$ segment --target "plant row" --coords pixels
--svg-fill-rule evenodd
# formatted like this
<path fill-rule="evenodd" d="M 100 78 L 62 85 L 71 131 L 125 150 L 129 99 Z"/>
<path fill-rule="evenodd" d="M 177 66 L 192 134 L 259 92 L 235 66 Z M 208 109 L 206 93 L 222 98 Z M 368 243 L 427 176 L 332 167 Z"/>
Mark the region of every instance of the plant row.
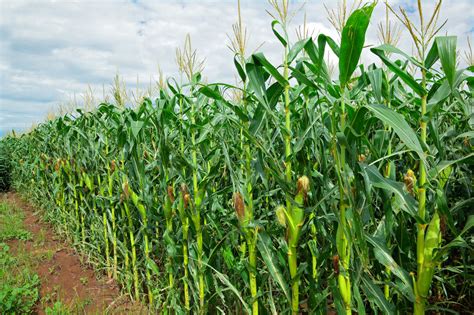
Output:
<path fill-rule="evenodd" d="M 179 84 L 170 79 L 154 101 L 147 99 L 135 109 L 102 103 L 94 112 L 82 111 L 46 122 L 27 134 L 2 138 L 1 145 L 11 158 L 13 187 L 37 201 L 64 235 L 73 241 L 99 268 L 118 281 L 132 298 L 149 303 L 151 309 L 166 313 L 325 313 L 334 310 L 341 314 L 374 312 L 423 314 L 425 310 L 462 309 L 461 304 L 472 299 L 472 258 L 468 231 L 474 222 L 468 211 L 473 206 L 472 68 L 457 69 L 456 36 L 442 36 L 423 40 L 423 55 L 411 56 L 388 44 L 369 49 L 382 63 L 365 66 L 359 63 L 374 3 L 355 10 L 344 25 L 339 43 L 324 34 L 290 43 L 285 14 L 271 23 L 273 32 L 282 45 L 283 63 L 273 66 L 261 52 L 248 56 L 236 52 L 234 64 L 242 85 L 203 83 L 195 53 L 188 44 L 180 55 L 180 67 L 187 82 Z M 331 79 L 324 57 L 329 49 L 338 57 L 338 80 Z"/>

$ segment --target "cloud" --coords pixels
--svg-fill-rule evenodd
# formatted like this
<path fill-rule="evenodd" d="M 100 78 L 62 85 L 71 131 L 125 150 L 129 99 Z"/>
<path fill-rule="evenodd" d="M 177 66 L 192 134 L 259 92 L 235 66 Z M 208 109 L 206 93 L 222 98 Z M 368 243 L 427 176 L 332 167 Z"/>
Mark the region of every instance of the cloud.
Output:
<path fill-rule="evenodd" d="M 33 123 L 43 120 L 47 112 L 90 86 L 99 95 L 104 88 L 108 90 L 115 74 L 120 73 L 128 87 L 134 88 L 139 78 L 140 85 L 147 85 L 152 78 L 156 78 L 158 63 L 166 76 L 179 77 L 175 63 L 175 48 L 181 46 L 187 33 L 191 34 L 193 45 L 206 61 L 204 75 L 209 82 L 235 82 L 235 72 L 232 60 L 233 54 L 228 48 L 228 37 L 236 20 L 236 1 L 231 0 L 219 1 L 114 1 L 110 0 L 94 1 L 17 1 L 0 1 L 0 135 L 10 129 L 25 130 Z M 248 54 L 260 47 L 270 61 L 276 64 L 282 60 L 282 48 L 272 32 L 270 25 L 272 18 L 264 11 L 269 8 L 267 1 L 244 0 L 242 4 L 242 15 L 249 32 Z M 445 31 L 459 36 L 459 51 L 466 47 L 466 38 L 473 30 L 471 4 L 469 0 L 450 0 L 443 3 L 442 17 L 449 19 Z M 303 11 L 307 13 L 308 28 L 316 35 L 322 32 L 337 38 L 337 34 L 327 20 L 325 10 L 321 1 L 312 0 L 306 3 L 303 10 L 298 11 L 291 22 L 291 36 L 295 39 L 294 29 L 303 22 Z M 367 44 L 377 45 L 376 22 L 383 20 L 385 12 L 383 4 L 378 4 L 367 37 Z M 397 0 L 390 3 L 410 8 L 409 13 L 416 18 L 414 0 Z M 409 53 L 412 47 L 405 31 L 399 47 Z M 367 50 L 363 55 L 364 62 L 377 62 L 376 58 Z M 297 9 L 301 8 L 302 1 L 290 1 L 292 8 Z M 424 4 L 428 13 L 433 5 L 432 2 Z M 327 1 L 329 7 L 334 7 L 336 3 Z M 334 55 L 331 60 L 338 62 Z"/>

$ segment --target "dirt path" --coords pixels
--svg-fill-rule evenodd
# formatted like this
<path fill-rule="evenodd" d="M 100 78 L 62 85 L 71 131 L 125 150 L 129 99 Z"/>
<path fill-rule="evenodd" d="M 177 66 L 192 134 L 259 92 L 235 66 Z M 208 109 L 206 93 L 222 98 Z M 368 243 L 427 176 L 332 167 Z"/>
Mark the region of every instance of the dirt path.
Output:
<path fill-rule="evenodd" d="M 7 242 L 14 253 L 21 250 L 33 255 L 40 255 L 42 258 L 35 269 L 41 280 L 40 293 L 40 301 L 36 307 L 36 313 L 45 314 L 46 307 L 52 307 L 56 301 L 59 301 L 74 313 L 93 314 L 111 313 L 116 314 L 145 313 L 138 310 L 137 306 L 132 306 L 127 297 L 121 295 L 118 286 L 112 279 L 108 279 L 105 275 L 98 279 L 97 274 L 89 267 L 82 263 L 79 255 L 53 232 L 52 227 L 40 220 L 39 216 L 31 205 L 21 199 L 18 194 L 10 192 L 1 195 L 0 199 L 5 201 L 14 206 L 23 209 L 25 216 L 24 222 L 25 226 L 33 235 L 31 240 L 20 245 L 18 240 Z"/>

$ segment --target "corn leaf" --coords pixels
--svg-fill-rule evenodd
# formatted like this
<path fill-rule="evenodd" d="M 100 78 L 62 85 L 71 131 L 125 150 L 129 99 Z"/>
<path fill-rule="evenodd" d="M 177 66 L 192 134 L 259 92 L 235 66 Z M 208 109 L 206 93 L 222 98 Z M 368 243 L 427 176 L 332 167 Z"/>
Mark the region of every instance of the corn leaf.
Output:
<path fill-rule="evenodd" d="M 252 54 L 252 58 L 262 65 L 265 70 L 271 75 L 283 86 L 289 85 L 288 84 L 288 82 L 279 72 L 265 57 L 262 53 L 257 53 L 253 55 Z"/>
<path fill-rule="evenodd" d="M 423 151 L 422 147 L 415 133 L 408 124 L 405 119 L 402 115 L 394 111 L 386 106 L 379 104 L 371 104 L 366 106 L 371 112 L 385 124 L 393 128 L 393 129 L 400 139 L 407 147 L 416 152 L 419 156 L 421 160 L 425 160 L 425 155 Z"/>
<path fill-rule="evenodd" d="M 248 83 L 249 90 L 254 92 L 256 97 L 258 101 L 264 104 L 267 104 L 265 89 L 265 81 L 264 76 L 261 69 L 263 67 L 257 65 L 253 62 L 248 62 L 246 65 L 246 70 L 248 78 Z"/>
<path fill-rule="evenodd" d="M 457 36 L 444 36 L 442 37 L 437 37 L 435 40 L 439 57 L 443 71 L 445 73 L 447 81 L 453 89 L 456 73 L 456 50 Z"/>
<path fill-rule="evenodd" d="M 372 71 L 367 72 L 367 75 L 370 81 L 372 88 L 373 91 L 376 97 L 378 102 L 381 103 L 383 102 L 383 96 L 382 92 L 383 84 L 383 73 L 382 69 L 379 69 L 379 68 Z"/>
<path fill-rule="evenodd" d="M 420 96 L 424 96 L 427 92 L 408 72 L 400 68 L 398 65 L 391 61 L 386 57 L 383 48 L 376 47 L 371 49 L 372 52 L 377 55 L 388 68 L 405 82 L 412 90 Z"/>
<path fill-rule="evenodd" d="M 373 281 L 365 275 L 361 276 L 362 282 L 362 287 L 368 299 L 378 306 L 383 313 L 384 314 L 395 314 L 395 309 L 394 305 L 388 302 L 383 294 L 383 293 L 379 287 L 373 283 Z"/>
<path fill-rule="evenodd" d="M 322 34 L 321 33 L 318 37 L 319 55 L 319 59 L 323 60 L 325 49 L 325 45 L 328 44 L 331 49 L 337 57 L 340 57 L 341 51 L 340 47 L 337 44 L 332 38 L 326 35 Z"/>
<path fill-rule="evenodd" d="M 276 25 L 281 25 L 281 23 L 279 21 L 275 20 L 273 20 L 271 24 L 271 27 L 274 34 L 282 44 L 282 45 L 286 47 L 287 46 L 287 42 L 285 38 L 281 35 L 280 34 L 276 29 Z"/>
<path fill-rule="evenodd" d="M 305 51 L 313 64 L 309 68 L 315 75 L 320 76 L 324 79 L 325 82 L 329 82 L 330 80 L 326 65 L 324 61 L 324 54 L 321 54 L 321 50 L 318 50 L 318 49 L 313 41 L 314 40 L 309 40 L 304 47 Z M 322 49 L 324 50 L 324 46 Z"/>
<path fill-rule="evenodd" d="M 257 246 L 261 255 L 261 256 L 265 263 L 274 281 L 279 285 L 282 290 L 288 301 L 290 301 L 290 294 L 288 285 L 286 282 L 284 277 L 279 268 L 277 264 L 278 260 L 274 256 L 275 249 L 272 244 L 270 237 L 264 232 L 260 232 L 258 235 L 258 239 Z"/>
<path fill-rule="evenodd" d="M 312 41 L 311 37 L 307 39 L 304 39 L 300 40 L 293 45 L 290 50 L 288 54 L 287 61 L 288 64 L 292 64 L 290 63 L 295 59 L 302 49 L 306 46 L 309 41 Z"/>
<path fill-rule="evenodd" d="M 402 209 L 413 217 L 420 221 L 420 224 L 424 222 L 418 217 L 417 212 L 417 204 L 415 199 L 410 195 L 403 190 L 404 184 L 395 181 L 382 176 L 377 168 L 372 165 L 370 165 L 363 168 L 363 170 L 370 184 L 373 186 L 393 193 L 403 201 L 402 205 Z"/>
<path fill-rule="evenodd" d="M 237 56 L 234 56 L 234 64 L 243 83 L 244 82 L 245 82 L 247 78 L 247 77 L 242 65 L 240 63 L 237 58 Z"/>
<path fill-rule="evenodd" d="M 239 290 L 233 285 L 226 275 L 222 273 L 208 265 L 206 266 L 210 267 L 213 271 L 215 276 L 228 288 L 238 297 L 243 306 L 247 313 L 250 313 L 250 309 L 248 305 L 242 297 Z"/>
<path fill-rule="evenodd" d="M 421 63 L 413 57 L 394 46 L 389 44 L 383 44 L 381 45 L 376 47 L 377 50 L 380 50 L 387 54 L 397 54 L 403 56 L 413 64 L 420 68 L 428 70 Z"/>
<path fill-rule="evenodd" d="M 339 78 L 340 84 L 343 88 L 350 79 L 358 64 L 364 45 L 366 33 L 375 4 L 374 3 L 355 10 L 349 17 L 342 31 L 339 61 Z"/>
<path fill-rule="evenodd" d="M 445 169 L 451 166 L 464 161 L 468 161 L 468 164 L 472 165 L 473 163 L 474 165 L 474 153 L 471 153 L 467 155 L 456 160 L 448 161 L 441 161 L 434 167 L 429 171 L 429 175 L 431 178 L 435 178 Z"/>
<path fill-rule="evenodd" d="M 474 215 L 469 215 L 469 216 L 465 225 L 462 231 L 451 241 L 447 244 L 441 247 L 436 253 L 434 258 L 432 259 L 435 261 L 439 261 L 442 257 L 448 253 L 450 249 L 458 247 L 469 247 L 468 243 L 466 241 L 462 236 L 467 232 L 471 230 L 474 226 Z"/>
<path fill-rule="evenodd" d="M 402 293 L 411 301 L 415 301 L 415 297 L 414 292 L 412 286 L 412 282 L 409 275 L 407 271 L 406 271 L 397 264 L 390 254 L 385 244 L 378 239 L 367 234 L 366 238 L 374 247 L 374 251 L 375 257 L 380 263 L 386 267 L 397 277 L 403 282 L 398 285 Z"/>
<path fill-rule="evenodd" d="M 134 138 L 137 138 L 139 133 L 142 128 L 144 124 L 144 122 L 142 121 L 132 121 L 131 124 L 131 130 Z"/>

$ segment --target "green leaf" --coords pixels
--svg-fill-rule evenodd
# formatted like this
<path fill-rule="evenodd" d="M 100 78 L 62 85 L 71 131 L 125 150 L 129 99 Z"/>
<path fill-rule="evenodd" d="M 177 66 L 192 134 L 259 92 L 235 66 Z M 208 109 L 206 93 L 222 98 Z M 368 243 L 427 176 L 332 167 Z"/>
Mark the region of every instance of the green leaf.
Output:
<path fill-rule="evenodd" d="M 456 72 L 456 52 L 457 36 L 444 36 L 442 37 L 437 37 L 435 40 L 437 47 L 437 49 L 442 68 L 451 87 L 453 88 Z"/>
<path fill-rule="evenodd" d="M 362 297 L 360 293 L 359 287 L 358 285 L 354 285 L 353 287 L 353 291 L 354 299 L 356 300 L 357 304 L 357 313 L 361 315 L 365 315 L 366 314 L 365 309 L 365 304 Z"/>
<path fill-rule="evenodd" d="M 406 271 L 397 264 L 390 254 L 385 244 L 378 239 L 367 234 L 366 237 L 369 243 L 371 243 L 374 247 L 374 253 L 376 258 L 380 263 L 386 267 L 397 277 L 402 281 L 403 286 L 401 289 L 402 293 L 411 301 L 415 301 L 415 297 L 410 277 L 407 271 Z"/>
<path fill-rule="evenodd" d="M 219 92 L 217 88 L 215 89 L 213 89 L 206 85 L 206 86 L 201 87 L 199 90 L 199 92 L 210 98 L 218 100 L 222 100 L 223 98 L 221 94 Z"/>
<path fill-rule="evenodd" d="M 304 48 L 305 48 L 305 51 L 310 59 L 313 63 L 314 65 L 318 65 L 320 62 L 319 53 L 318 49 L 313 41 L 314 40 L 311 40 L 307 42 Z"/>
<path fill-rule="evenodd" d="M 287 45 L 287 41 L 280 35 L 276 29 L 276 25 L 281 24 L 279 21 L 275 20 L 273 20 L 271 24 L 271 27 L 274 34 L 282 44 L 282 45 L 286 47 Z"/>
<path fill-rule="evenodd" d="M 365 275 L 361 277 L 363 284 L 363 289 L 368 299 L 377 305 L 384 314 L 395 314 L 395 309 L 394 305 L 388 302 L 382 292 L 380 288 L 374 284 L 372 280 Z"/>
<path fill-rule="evenodd" d="M 383 101 L 382 86 L 383 88 L 383 73 L 382 69 L 378 68 L 370 72 L 368 70 L 367 75 L 371 84 L 373 92 L 376 97 L 378 102 L 382 103 Z"/>
<path fill-rule="evenodd" d="M 456 138 L 456 139 L 461 138 L 466 138 L 466 137 L 470 139 L 474 138 L 474 131 L 469 131 L 458 135 Z"/>
<path fill-rule="evenodd" d="M 463 235 L 465 233 L 470 230 L 470 229 L 474 227 L 474 215 L 469 215 L 468 219 L 464 227 L 459 236 Z"/>
<path fill-rule="evenodd" d="M 243 83 L 244 82 L 245 82 L 247 78 L 244 70 L 242 65 L 240 63 L 237 58 L 237 56 L 234 56 L 234 64 Z"/>
<path fill-rule="evenodd" d="M 271 75 L 283 86 L 289 85 L 288 84 L 288 82 L 279 72 L 265 57 L 262 53 L 257 53 L 253 55 L 252 54 L 252 58 L 261 64 L 262 64 L 263 68 Z"/>
<path fill-rule="evenodd" d="M 364 45 L 366 32 L 369 24 L 372 13 L 376 3 L 375 2 L 370 5 L 367 5 L 353 12 L 348 19 L 342 31 L 339 61 L 339 79 L 341 87 L 344 87 L 350 79 L 358 64 L 361 53 Z"/>
<path fill-rule="evenodd" d="M 138 138 L 137 137 L 144 124 L 144 122 L 142 121 L 132 121 L 131 124 L 131 130 L 134 137 L 134 138 Z"/>
<path fill-rule="evenodd" d="M 469 216 L 465 225 L 463 229 L 456 238 L 455 238 L 450 242 L 439 249 L 436 253 L 434 258 L 432 259 L 435 261 L 439 261 L 443 255 L 447 254 L 451 248 L 462 247 L 469 247 L 469 246 L 466 241 L 462 238 L 463 233 L 464 234 L 474 227 L 474 215 L 469 215 Z"/>
<path fill-rule="evenodd" d="M 266 96 L 268 100 L 268 103 L 269 109 L 274 110 L 277 103 L 284 90 L 284 86 L 283 88 L 278 82 L 274 82 L 266 91 Z"/>
<path fill-rule="evenodd" d="M 290 64 L 296 57 L 299 53 L 306 45 L 308 41 L 312 41 L 311 37 L 307 39 L 303 39 L 295 43 L 290 50 L 288 54 L 287 63 Z"/>
<path fill-rule="evenodd" d="M 146 264 L 148 269 L 152 270 L 155 275 L 159 275 L 160 273 L 159 269 L 155 262 L 150 258 L 147 258 L 146 260 Z"/>
<path fill-rule="evenodd" d="M 291 75 L 295 78 L 300 82 L 314 89 L 318 89 L 317 88 L 316 84 L 311 81 L 305 74 L 291 67 L 290 68 L 292 71 Z"/>
<path fill-rule="evenodd" d="M 372 52 L 377 55 L 390 70 L 403 80 L 406 84 L 412 88 L 414 92 L 421 96 L 426 95 L 427 91 L 406 71 L 402 69 L 397 65 L 386 57 L 383 48 L 376 47 L 371 49 Z"/>
<path fill-rule="evenodd" d="M 323 58 L 324 54 L 321 55 L 320 51 L 318 51 L 318 49 L 313 41 L 314 40 L 309 40 L 304 47 L 307 54 L 313 64 L 313 65 L 315 70 L 313 71 L 315 75 L 323 77 L 324 81 L 328 82 L 330 80 L 326 65 Z"/>
<path fill-rule="evenodd" d="M 456 160 L 448 161 L 442 161 L 440 162 L 434 167 L 429 171 L 429 175 L 431 178 L 435 178 L 445 169 L 453 165 L 466 160 L 472 160 L 468 163 L 472 164 L 474 161 L 471 159 L 474 157 L 474 153 L 472 153 L 467 155 Z"/>
<path fill-rule="evenodd" d="M 214 275 L 231 291 L 238 297 L 244 308 L 249 315 L 250 313 L 250 308 L 241 295 L 239 290 L 233 285 L 226 275 L 220 272 L 211 266 L 207 265 L 209 267 L 213 270 Z"/>
<path fill-rule="evenodd" d="M 325 50 L 325 45 L 328 44 L 331 49 L 337 57 L 340 57 L 340 48 L 334 40 L 330 37 L 326 35 L 322 34 L 321 33 L 318 37 L 319 53 L 319 59 L 323 59 Z"/>
<path fill-rule="evenodd" d="M 428 100 L 427 108 L 427 112 L 430 112 L 433 107 L 447 98 L 451 93 L 451 89 L 448 81 L 444 80 L 443 81 L 443 82 L 437 89 L 434 93 Z"/>
<path fill-rule="evenodd" d="M 251 121 L 249 128 L 249 132 L 254 135 L 257 134 L 258 131 L 262 125 L 264 121 L 265 113 L 265 109 L 263 105 L 261 104 L 257 104 L 257 107 Z"/>
<path fill-rule="evenodd" d="M 265 82 L 263 74 L 262 66 L 258 66 L 252 62 L 248 62 L 246 65 L 246 71 L 248 76 L 249 90 L 254 92 L 256 97 L 260 103 L 267 104 L 266 96 L 265 91 Z"/>
<path fill-rule="evenodd" d="M 430 69 L 433 65 L 439 58 L 437 46 L 436 41 L 434 41 L 432 46 L 428 53 L 424 62 L 426 69 Z"/>
<path fill-rule="evenodd" d="M 389 44 L 383 44 L 377 47 L 378 50 L 382 50 L 384 53 L 391 54 L 396 54 L 400 55 L 404 57 L 412 63 L 417 66 L 421 68 L 424 68 L 422 64 L 414 58 L 410 56 L 401 50 Z"/>
<path fill-rule="evenodd" d="M 417 213 L 417 207 L 416 200 L 410 195 L 403 190 L 404 185 L 401 183 L 384 177 L 380 173 L 376 167 L 371 165 L 364 168 L 363 169 L 371 185 L 375 187 L 389 191 L 395 194 L 403 201 L 402 208 L 414 218 L 418 218 Z"/>
<path fill-rule="evenodd" d="M 425 155 L 423 151 L 422 147 L 415 133 L 408 124 L 402 114 L 397 113 L 391 109 L 386 106 L 379 104 L 372 104 L 366 106 L 369 110 L 373 112 L 375 116 L 385 123 L 387 125 L 393 128 L 393 129 L 400 139 L 407 147 L 416 152 L 419 156 L 421 160 L 425 160 Z"/>
<path fill-rule="evenodd" d="M 257 246 L 261 255 L 262 259 L 264 260 L 267 267 L 275 282 L 278 283 L 284 294 L 290 302 L 290 294 L 288 285 L 285 281 L 285 279 L 279 268 L 277 264 L 278 260 L 274 256 L 275 249 L 273 248 L 271 240 L 269 236 L 263 232 L 259 232 L 258 235 L 258 239 Z"/>

